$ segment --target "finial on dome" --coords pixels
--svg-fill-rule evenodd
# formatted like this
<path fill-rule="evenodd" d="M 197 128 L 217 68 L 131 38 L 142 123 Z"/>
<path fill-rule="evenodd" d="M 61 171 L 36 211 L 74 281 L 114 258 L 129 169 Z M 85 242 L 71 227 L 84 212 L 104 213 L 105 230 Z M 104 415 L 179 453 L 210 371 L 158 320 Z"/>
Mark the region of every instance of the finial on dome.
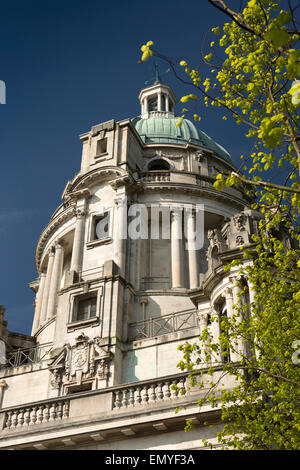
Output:
<path fill-rule="evenodd" d="M 156 75 L 149 80 L 145 81 L 146 86 L 154 80 L 155 81 L 151 84 L 154 85 L 155 85 L 162 82 L 159 72 L 159 68 L 157 62 L 154 62 L 155 74 Z M 163 72 L 163 74 L 170 72 L 170 67 Z"/>

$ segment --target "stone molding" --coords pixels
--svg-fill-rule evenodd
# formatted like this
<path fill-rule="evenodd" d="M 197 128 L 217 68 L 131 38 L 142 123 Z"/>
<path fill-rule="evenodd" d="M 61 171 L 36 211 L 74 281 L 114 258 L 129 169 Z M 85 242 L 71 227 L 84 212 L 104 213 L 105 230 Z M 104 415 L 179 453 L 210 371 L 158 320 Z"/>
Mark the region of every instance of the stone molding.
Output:
<path fill-rule="evenodd" d="M 75 214 L 75 206 L 70 206 L 66 209 L 54 219 L 50 221 L 50 222 L 47 226 L 42 233 L 40 237 L 37 245 L 35 261 L 38 272 L 40 272 L 40 263 L 45 246 L 51 235 L 64 223 L 71 219 Z"/>

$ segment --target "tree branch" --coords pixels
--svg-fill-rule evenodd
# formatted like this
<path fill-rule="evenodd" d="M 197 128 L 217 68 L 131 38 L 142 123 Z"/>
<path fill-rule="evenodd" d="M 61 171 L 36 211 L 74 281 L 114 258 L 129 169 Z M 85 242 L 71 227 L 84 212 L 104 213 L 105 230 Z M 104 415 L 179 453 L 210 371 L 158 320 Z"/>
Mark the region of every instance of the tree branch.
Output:
<path fill-rule="evenodd" d="M 262 181 L 256 181 L 250 180 L 242 176 L 235 172 L 232 172 L 232 175 L 236 177 L 241 181 L 247 184 L 253 185 L 256 186 L 263 186 L 284 191 L 295 193 L 300 193 L 300 189 L 296 188 L 293 188 L 276 184 Z"/>

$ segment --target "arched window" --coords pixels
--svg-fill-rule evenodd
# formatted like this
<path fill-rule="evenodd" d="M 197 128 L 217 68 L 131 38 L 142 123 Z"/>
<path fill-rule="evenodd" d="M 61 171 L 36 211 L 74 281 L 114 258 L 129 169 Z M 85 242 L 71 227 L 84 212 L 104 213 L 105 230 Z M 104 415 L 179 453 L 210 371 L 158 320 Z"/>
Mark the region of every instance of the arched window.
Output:
<path fill-rule="evenodd" d="M 166 160 L 160 159 L 156 159 L 149 163 L 148 169 L 149 171 L 160 170 L 168 170 L 170 169 L 170 165 L 169 164 Z"/>
<path fill-rule="evenodd" d="M 156 96 L 155 98 L 149 99 L 148 104 L 148 110 L 149 112 L 153 111 L 157 111 L 158 109 L 158 100 Z"/>

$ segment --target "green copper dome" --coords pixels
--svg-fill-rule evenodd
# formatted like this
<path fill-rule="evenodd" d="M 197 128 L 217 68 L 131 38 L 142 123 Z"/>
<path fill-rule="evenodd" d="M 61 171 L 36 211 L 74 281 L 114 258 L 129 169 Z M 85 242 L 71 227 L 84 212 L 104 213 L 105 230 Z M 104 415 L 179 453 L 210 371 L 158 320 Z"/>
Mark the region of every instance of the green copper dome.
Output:
<path fill-rule="evenodd" d="M 142 119 L 141 117 L 137 117 L 131 120 L 144 143 L 172 143 L 185 145 L 189 143 L 206 147 L 214 152 L 223 159 L 233 165 L 234 165 L 230 155 L 224 148 L 212 140 L 209 136 L 199 129 L 190 121 L 184 118 L 180 127 L 177 127 L 178 118 L 156 117 L 150 117 L 146 119 Z"/>

